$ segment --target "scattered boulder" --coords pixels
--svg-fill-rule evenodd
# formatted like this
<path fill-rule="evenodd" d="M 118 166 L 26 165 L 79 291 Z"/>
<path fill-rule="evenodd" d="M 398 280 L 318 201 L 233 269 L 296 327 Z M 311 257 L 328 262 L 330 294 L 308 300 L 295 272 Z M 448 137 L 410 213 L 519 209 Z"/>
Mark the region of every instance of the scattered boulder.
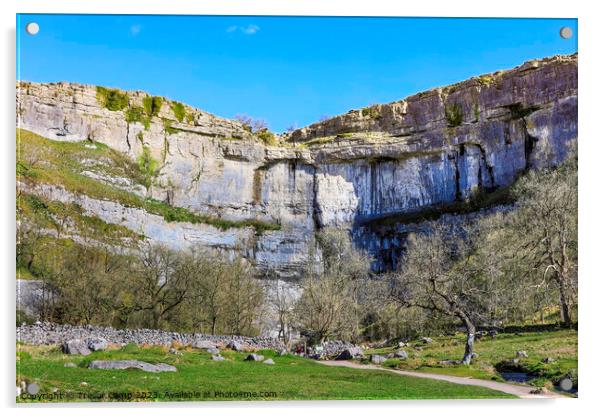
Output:
<path fill-rule="evenodd" d="M 213 342 L 205 340 L 197 340 L 192 343 L 192 347 L 196 349 L 207 349 L 216 348 L 216 344 Z"/>
<path fill-rule="evenodd" d="M 182 353 L 176 349 L 172 347 L 172 348 L 169 349 L 169 353 L 176 355 L 182 355 Z"/>
<path fill-rule="evenodd" d="M 498 335 L 498 331 L 496 330 L 489 330 L 488 335 L 491 337 L 496 337 Z"/>
<path fill-rule="evenodd" d="M 361 347 L 349 347 L 351 348 L 347 348 L 342 351 L 336 356 L 336 360 L 349 360 L 358 358 L 362 358 L 364 356 L 363 351 Z"/>
<path fill-rule="evenodd" d="M 279 351 L 278 355 L 281 356 L 285 356 L 289 354 L 289 352 L 285 349 L 283 349 Z"/>
<path fill-rule="evenodd" d="M 269 358 L 262 362 L 265 364 L 272 365 L 273 365 L 276 363 L 272 360 L 274 359 Z"/>
<path fill-rule="evenodd" d="M 205 350 L 209 353 L 214 355 L 219 354 L 219 349 L 214 347 L 212 348 L 208 348 Z"/>
<path fill-rule="evenodd" d="M 78 355 L 90 355 L 91 351 L 85 341 L 81 339 L 73 339 L 68 341 L 63 344 L 62 349 L 65 354 Z"/>
<path fill-rule="evenodd" d="M 398 350 L 393 353 L 393 358 L 397 358 L 405 360 L 409 358 L 408 353 L 404 350 Z"/>
<path fill-rule="evenodd" d="M 407 346 L 407 344 L 402 341 L 401 340 L 398 344 L 398 348 L 402 348 Z"/>
<path fill-rule="evenodd" d="M 219 354 L 216 354 L 212 355 L 212 360 L 215 361 L 221 361 L 225 360 L 225 358 Z"/>
<path fill-rule="evenodd" d="M 89 338 L 87 341 L 87 347 L 92 351 L 101 351 L 105 350 L 108 346 L 108 342 L 105 339 L 101 338 Z"/>
<path fill-rule="evenodd" d="M 242 345 L 236 341 L 232 340 L 234 341 L 230 341 L 227 345 L 227 348 L 231 349 L 238 352 L 242 352 L 243 350 Z"/>
<path fill-rule="evenodd" d="M 471 356 L 472 359 L 477 359 L 479 358 L 479 354 L 477 353 L 472 353 Z"/>
<path fill-rule="evenodd" d="M 413 347 L 416 351 L 422 351 L 423 349 L 423 347 L 421 346 L 417 346 L 417 345 Z"/>
<path fill-rule="evenodd" d="M 76 368 L 77 366 L 76 364 L 71 362 L 68 362 L 64 364 L 64 367 L 67 368 Z"/>
<path fill-rule="evenodd" d="M 460 361 L 458 360 L 443 360 L 438 362 L 440 363 L 438 364 L 443 365 L 455 365 L 460 364 Z"/>
<path fill-rule="evenodd" d="M 516 357 L 519 358 L 528 358 L 528 355 L 526 351 L 522 350 L 518 351 L 517 350 Z"/>
<path fill-rule="evenodd" d="M 370 361 L 374 364 L 382 364 L 388 359 L 378 354 L 373 354 L 372 356 L 371 354 Z"/>
<path fill-rule="evenodd" d="M 264 356 L 259 354 L 251 353 L 245 359 L 245 361 L 254 361 L 259 362 L 264 360 Z"/>
<path fill-rule="evenodd" d="M 98 369 L 109 370 L 114 369 L 118 370 L 131 369 L 139 369 L 146 372 L 177 372 L 177 367 L 162 363 L 152 364 L 146 362 L 135 360 L 117 360 L 113 361 L 107 360 L 93 360 L 88 366 L 89 369 Z"/>
<path fill-rule="evenodd" d="M 550 357 L 545 357 L 547 358 L 542 359 L 542 363 L 543 363 L 547 364 L 552 363 L 556 361 L 554 358 Z"/>
<path fill-rule="evenodd" d="M 426 337 L 422 337 L 421 340 L 424 344 L 428 344 L 433 342 L 432 338 Z"/>

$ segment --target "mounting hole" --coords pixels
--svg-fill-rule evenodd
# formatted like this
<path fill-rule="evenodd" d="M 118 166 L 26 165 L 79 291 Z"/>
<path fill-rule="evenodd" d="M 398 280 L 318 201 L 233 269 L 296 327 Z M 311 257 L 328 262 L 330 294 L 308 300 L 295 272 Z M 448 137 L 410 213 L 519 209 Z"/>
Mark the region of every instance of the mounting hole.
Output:
<path fill-rule="evenodd" d="M 39 26 L 36 22 L 31 22 L 26 25 L 26 32 L 31 35 L 37 35 L 40 29 Z"/>
<path fill-rule="evenodd" d="M 560 30 L 560 34 L 561 38 L 566 39 L 570 39 L 573 35 L 572 29 L 569 27 L 562 27 Z"/>

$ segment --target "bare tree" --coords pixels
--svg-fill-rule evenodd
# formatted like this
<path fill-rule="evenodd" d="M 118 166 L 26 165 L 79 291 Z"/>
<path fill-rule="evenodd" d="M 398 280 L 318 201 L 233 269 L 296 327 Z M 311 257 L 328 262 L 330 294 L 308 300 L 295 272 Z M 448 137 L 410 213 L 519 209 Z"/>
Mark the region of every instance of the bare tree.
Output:
<path fill-rule="evenodd" d="M 332 228 L 327 228 L 318 234 L 318 240 L 322 253 L 322 270 L 318 271 L 312 266 L 308 267 L 305 278 L 301 284 L 303 292 L 295 307 L 295 313 L 296 319 L 302 329 L 310 333 L 314 341 L 320 343 L 328 338 L 335 337 L 347 339 L 355 338 L 361 331 L 361 321 L 363 317 L 360 306 L 360 288 L 370 272 L 370 259 L 366 254 L 354 248 L 346 231 Z"/>
<path fill-rule="evenodd" d="M 188 283 L 186 269 L 182 267 L 182 261 L 176 252 L 162 246 L 148 245 L 141 250 L 138 269 L 134 273 L 132 281 L 134 291 L 137 295 L 133 311 L 151 314 L 149 325 L 153 328 L 160 328 L 163 318 L 173 309 L 183 302 L 186 296 Z"/>
<path fill-rule="evenodd" d="M 473 353 L 477 319 L 483 315 L 489 295 L 485 281 L 490 277 L 482 271 L 482 266 L 475 256 L 474 243 L 479 234 L 476 228 L 465 224 L 456 229 L 436 222 L 427 233 L 410 235 L 408 249 L 404 264 L 400 272 L 393 274 L 392 291 L 393 298 L 403 306 L 420 308 L 459 319 L 466 329 L 467 335 L 462 363 L 470 364 Z"/>
<path fill-rule="evenodd" d="M 572 296 L 577 290 L 577 208 L 578 203 L 577 192 L 577 158 L 576 153 L 557 169 L 540 172 L 529 172 L 516 186 L 514 192 L 518 199 L 516 212 L 513 216 L 510 224 L 513 239 L 517 243 L 513 255 L 526 265 L 529 272 L 539 276 L 541 288 L 545 288 L 548 283 L 553 282 L 558 290 L 561 320 L 566 325 L 570 325 L 572 321 L 570 308 Z"/>
<path fill-rule="evenodd" d="M 266 286 L 267 300 L 273 311 L 275 313 L 278 324 L 278 338 L 281 339 L 286 345 L 290 341 L 293 318 L 293 314 L 295 303 L 297 299 L 290 287 L 283 281 L 273 276 L 268 282 Z"/>

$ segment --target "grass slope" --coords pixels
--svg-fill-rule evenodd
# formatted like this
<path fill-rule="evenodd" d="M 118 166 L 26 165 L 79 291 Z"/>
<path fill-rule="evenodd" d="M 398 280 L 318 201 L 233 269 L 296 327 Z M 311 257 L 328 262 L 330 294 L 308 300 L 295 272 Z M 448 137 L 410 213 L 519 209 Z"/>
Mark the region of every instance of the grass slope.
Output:
<path fill-rule="evenodd" d="M 17 381 L 35 382 L 41 387 L 40 393 L 49 393 L 56 389 L 65 396 L 59 401 L 116 400 L 159 401 L 180 400 L 303 400 L 332 399 L 341 400 L 364 399 L 449 399 L 472 398 L 509 398 L 513 396 L 485 388 L 460 385 L 440 381 L 401 376 L 385 372 L 344 368 L 326 367 L 311 360 L 293 356 L 278 356 L 272 351 L 260 351 L 263 355 L 274 360 L 275 365 L 244 361 L 246 354 L 226 350 L 222 353 L 226 360 L 221 362 L 212 361 L 209 353 L 184 349 L 182 355 L 171 354 L 161 347 L 140 348 L 134 345 L 128 345 L 120 349 L 93 353 L 87 357 L 63 355 L 56 347 L 17 345 Z M 148 373 L 137 370 L 94 370 L 86 368 L 87 364 L 94 359 L 135 359 L 153 363 L 161 362 L 175 365 L 179 370 L 175 373 Z M 40 399 L 23 397 L 16 399 L 21 402 L 36 401 Z M 68 362 L 75 363 L 77 367 L 67 369 L 64 365 Z"/>
<path fill-rule="evenodd" d="M 101 177 L 126 178 L 136 185 L 144 186 L 148 184 L 147 173 L 136 163 L 123 154 L 103 144 L 88 141 L 76 142 L 63 142 L 50 140 L 25 130 L 17 129 L 17 180 L 26 182 L 59 185 L 76 194 L 84 194 L 92 198 L 115 201 L 125 206 L 141 208 L 150 213 L 162 216 L 167 222 L 184 222 L 209 224 L 223 230 L 231 228 L 253 227 L 258 234 L 268 230 L 280 230 L 279 225 L 252 219 L 237 221 L 231 221 L 207 215 L 195 213 L 181 207 L 176 207 L 151 198 L 143 198 L 136 194 L 82 174 L 86 171 L 101 175 Z"/>
<path fill-rule="evenodd" d="M 522 350 L 527 351 L 528 357 L 520 359 L 517 370 L 531 374 L 537 377 L 529 382 L 534 385 L 550 387 L 569 373 L 576 387 L 578 379 L 577 336 L 577 330 L 557 330 L 555 331 L 509 334 L 503 333 L 493 338 L 485 337 L 475 343 L 475 352 L 479 355 L 470 366 L 460 365 L 440 365 L 440 361 L 452 359 L 461 359 L 464 351 L 465 334 L 461 334 L 451 337 L 441 337 L 433 338 L 432 344 L 411 343 L 422 347 L 423 351 L 418 351 L 412 348 L 405 348 L 409 355 L 409 360 L 389 359 L 383 365 L 387 367 L 483 379 L 503 381 L 496 368 L 497 364 L 516 357 L 517 351 Z M 394 351 L 396 348 L 383 348 L 366 351 L 372 353 L 384 354 Z M 552 357 L 555 361 L 550 363 L 542 363 L 543 358 Z"/>

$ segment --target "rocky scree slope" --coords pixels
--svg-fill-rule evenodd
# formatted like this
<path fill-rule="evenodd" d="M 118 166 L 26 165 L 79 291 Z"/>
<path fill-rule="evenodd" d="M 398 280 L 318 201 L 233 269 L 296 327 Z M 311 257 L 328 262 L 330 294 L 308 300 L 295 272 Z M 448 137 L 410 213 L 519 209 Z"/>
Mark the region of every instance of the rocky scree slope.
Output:
<path fill-rule="evenodd" d="M 145 160 L 152 169 L 147 189 L 139 190 L 145 197 L 198 214 L 235 223 L 248 220 L 274 225 L 258 233 L 253 226 L 220 227 L 207 223 L 168 222 L 139 208 L 135 211 L 118 201 L 101 200 L 46 183 L 28 184 L 30 192 L 66 202 L 77 200 L 89 214 L 143 233 L 147 238 L 178 248 L 198 244 L 225 251 L 240 252 L 262 269 L 283 278 L 296 279 L 313 252 L 319 256 L 314 237 L 318 229 L 329 226 L 349 228 L 357 243 L 376 257 L 375 269 L 384 269 L 392 262 L 382 260 L 403 245 L 404 234 L 395 235 L 397 227 L 375 227 L 373 222 L 388 218 L 400 218 L 467 201 L 476 195 L 502 189 L 512 184 L 525 169 L 554 166 L 563 161 L 577 140 L 577 54 L 530 61 L 514 69 L 476 77 L 463 82 L 410 96 L 400 101 L 354 110 L 281 136 L 278 146 L 264 145 L 244 124 L 212 115 L 176 102 L 137 91 L 131 92 L 70 83 L 40 84 L 22 81 L 17 84 L 18 127 L 55 141 L 100 143 L 125 154 L 133 161 Z"/>

